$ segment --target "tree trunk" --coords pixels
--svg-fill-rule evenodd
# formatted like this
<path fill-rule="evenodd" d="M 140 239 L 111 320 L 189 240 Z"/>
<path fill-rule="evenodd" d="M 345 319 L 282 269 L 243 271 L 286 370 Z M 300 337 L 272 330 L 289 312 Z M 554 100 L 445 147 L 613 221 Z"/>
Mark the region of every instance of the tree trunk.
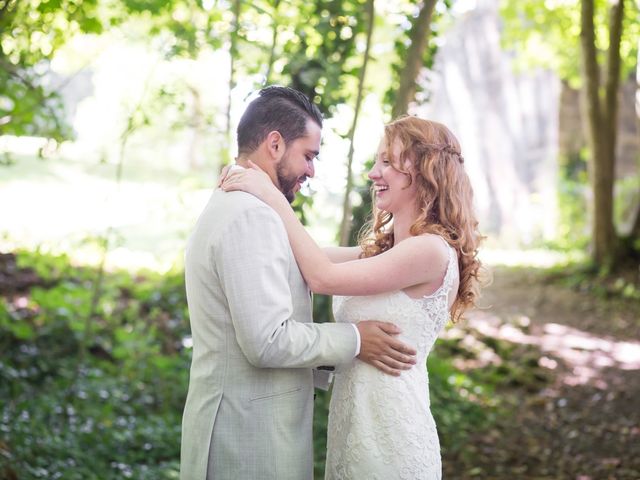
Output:
<path fill-rule="evenodd" d="M 364 87 L 368 62 L 375 17 L 374 0 L 367 0 L 366 8 L 368 17 L 366 45 L 364 54 L 363 63 L 359 75 L 359 81 L 353 120 L 349 133 L 349 153 L 348 151 L 346 186 L 343 204 L 343 212 L 339 236 L 339 244 L 342 246 L 348 246 L 352 222 L 352 207 L 350 198 L 353 187 L 353 174 L 352 169 L 354 150 L 354 140 L 360 109 L 364 94 Z"/>
<path fill-rule="evenodd" d="M 406 65 L 402 73 L 399 87 L 396 93 L 396 97 L 394 105 L 392 109 L 392 117 L 396 118 L 401 115 L 407 113 L 409 104 L 414 99 L 416 88 L 416 79 L 423 65 L 423 59 L 425 50 L 427 46 L 430 30 L 431 17 L 437 0 L 424 0 L 420 8 L 419 14 L 410 32 L 410 46 L 408 50 Z"/>
<path fill-rule="evenodd" d="M 640 201 L 636 210 L 636 215 L 635 220 L 630 231 L 630 237 L 633 239 L 640 239 Z M 636 98 L 640 100 L 640 38 L 638 41 L 638 47 L 636 70 Z M 636 101 L 636 128 L 639 133 L 640 131 L 640 102 Z M 637 2 L 640 9 L 640 0 Z"/>
<path fill-rule="evenodd" d="M 230 46 L 229 50 L 230 58 L 230 67 L 229 84 L 227 97 L 226 120 L 225 135 L 223 140 L 224 144 L 222 154 L 222 159 L 220 169 L 231 162 L 231 156 L 230 156 L 232 136 L 231 129 L 231 118 L 232 96 L 232 92 L 236 85 L 235 76 L 235 60 L 238 50 L 237 46 L 240 14 L 241 6 L 241 0 L 234 0 L 232 9 L 233 13 L 233 22 L 230 34 Z"/>
<path fill-rule="evenodd" d="M 594 0 L 582 0 L 581 9 L 581 31 L 580 35 L 584 84 L 583 89 L 588 120 L 589 144 L 591 150 L 590 177 L 593 193 L 593 217 L 592 221 L 593 259 L 597 267 L 606 269 L 613 266 L 616 250 L 616 238 L 613 220 L 613 189 L 614 181 L 617 99 L 619 87 L 620 57 L 619 45 L 622 32 L 623 0 L 619 0 L 611 9 L 610 38 L 604 101 L 600 97 L 600 87 L 599 68 L 595 43 L 594 8 Z"/>
<path fill-rule="evenodd" d="M 635 220 L 630 231 L 630 238 L 635 239 L 640 239 L 640 204 L 637 208 L 636 213 Z"/>
<path fill-rule="evenodd" d="M 609 48 L 607 54 L 607 64 L 603 111 L 603 126 L 605 130 L 605 149 L 602 164 L 603 183 L 601 195 L 603 199 L 604 207 L 609 214 L 609 221 L 606 227 L 606 249 L 602 257 L 605 263 L 615 263 L 617 256 L 617 246 L 618 240 L 613 219 L 616 151 L 618 124 L 618 112 L 619 100 L 621 60 L 620 47 L 623 28 L 624 10 L 624 0 L 612 4 L 610 12 L 609 37 Z"/>
<path fill-rule="evenodd" d="M 275 60 L 275 52 L 277 44 L 278 34 L 278 9 L 280 4 L 280 0 L 274 0 L 273 7 L 272 22 L 272 38 L 270 51 L 269 58 L 267 66 L 267 71 L 265 75 L 265 84 L 268 85 L 271 83 L 271 78 L 273 67 Z"/>
<path fill-rule="evenodd" d="M 192 96 L 193 108 L 189 124 L 192 135 L 191 140 L 189 143 L 188 154 L 189 168 L 192 170 L 196 170 L 202 167 L 204 163 L 202 156 L 202 146 L 203 134 L 205 127 L 204 111 L 203 110 L 202 99 L 198 88 L 189 85 L 188 89 Z"/>

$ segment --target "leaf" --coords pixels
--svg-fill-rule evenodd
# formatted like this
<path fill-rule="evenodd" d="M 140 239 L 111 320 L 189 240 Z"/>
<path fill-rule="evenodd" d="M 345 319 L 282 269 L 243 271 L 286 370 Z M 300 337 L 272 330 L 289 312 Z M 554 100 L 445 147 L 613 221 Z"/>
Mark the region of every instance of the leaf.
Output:
<path fill-rule="evenodd" d="M 15 335 L 15 337 L 21 340 L 29 340 L 34 338 L 35 334 L 33 327 L 24 321 L 18 321 L 13 323 L 13 324 L 9 326 L 10 331 Z"/>

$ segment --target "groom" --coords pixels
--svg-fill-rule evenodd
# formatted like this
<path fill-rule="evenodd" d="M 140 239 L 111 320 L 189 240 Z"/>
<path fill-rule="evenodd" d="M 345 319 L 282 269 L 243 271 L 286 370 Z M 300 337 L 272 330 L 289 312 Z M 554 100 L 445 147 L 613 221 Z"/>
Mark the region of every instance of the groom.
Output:
<path fill-rule="evenodd" d="M 414 351 L 393 338 L 399 332 L 393 325 L 372 321 L 357 324 L 313 323 L 311 295 L 296 264 L 281 220 L 273 210 L 250 194 L 216 189 L 198 221 L 187 245 L 185 267 L 187 297 L 193 338 L 193 354 L 188 395 L 184 411 L 181 454 L 181 480 L 247 480 L 251 479 L 294 480 L 312 479 L 313 473 L 312 423 L 314 382 L 334 366 L 352 361 L 355 357 L 395 374 L 412 366 Z M 249 105 L 238 125 L 238 164 L 242 166 L 250 159 L 264 170 L 289 201 L 293 200 L 302 183 L 314 174 L 314 160 L 320 149 L 322 118 L 318 108 L 298 91 L 283 87 L 266 87 Z"/>

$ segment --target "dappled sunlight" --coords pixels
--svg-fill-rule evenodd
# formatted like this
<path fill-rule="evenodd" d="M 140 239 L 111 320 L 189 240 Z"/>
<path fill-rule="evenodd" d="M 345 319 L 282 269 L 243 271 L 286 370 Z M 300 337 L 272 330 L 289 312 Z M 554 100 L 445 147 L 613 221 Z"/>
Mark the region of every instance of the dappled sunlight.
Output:
<path fill-rule="evenodd" d="M 505 249 L 503 248 L 491 248 L 489 247 L 480 249 L 479 258 L 486 264 L 490 266 L 525 267 L 548 268 L 556 265 L 584 261 L 587 254 L 583 251 L 574 251 L 566 252 L 540 248 Z"/>
<path fill-rule="evenodd" d="M 528 318 L 523 316 L 516 319 L 512 322 L 507 322 L 488 311 L 477 311 L 472 314 L 465 325 L 484 336 L 517 344 L 533 345 L 538 347 L 541 353 L 538 363 L 541 367 L 553 370 L 558 369 L 560 361 L 566 368 L 566 372 L 562 371 L 561 376 L 562 382 L 571 386 L 586 384 L 592 384 L 600 389 L 608 386 L 602 377 L 602 369 L 613 368 L 624 370 L 640 370 L 640 342 L 632 341 L 618 341 L 611 338 L 597 336 L 578 329 L 555 323 L 547 323 L 537 327 L 530 327 Z M 485 358 L 490 359 L 489 363 L 496 363 L 488 353 Z"/>
<path fill-rule="evenodd" d="M 115 166 L 72 162 L 45 162 L 32 158 L 25 158 L 15 167 L 7 167 L 8 178 L 3 180 L 0 192 L 0 205 L 12 205 L 0 215 L 0 251 L 11 251 L 22 248 L 37 249 L 46 252 L 68 254 L 76 264 L 96 265 L 101 262 L 103 254 L 103 238 L 109 236 L 109 250 L 106 260 L 107 268 L 149 269 L 163 272 L 181 260 L 187 235 L 210 194 L 210 188 L 194 188 L 191 184 L 200 182 L 186 175 L 177 175 L 169 171 L 158 173 L 141 167 L 129 173 L 141 177 L 140 181 L 126 179 L 118 185 L 113 181 Z"/>

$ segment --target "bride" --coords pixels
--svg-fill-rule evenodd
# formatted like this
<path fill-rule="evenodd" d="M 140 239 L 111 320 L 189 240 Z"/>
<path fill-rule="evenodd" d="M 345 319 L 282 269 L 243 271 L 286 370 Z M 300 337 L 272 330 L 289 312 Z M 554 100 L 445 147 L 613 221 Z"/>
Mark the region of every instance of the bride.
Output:
<path fill-rule="evenodd" d="M 243 190 L 255 195 L 270 205 L 282 217 L 299 267 L 312 292 L 334 295 L 334 314 L 337 322 L 355 322 L 371 318 L 395 323 L 403 332 L 398 339 L 416 347 L 418 352 L 416 366 L 398 376 L 388 375 L 357 359 L 336 374 L 331 398 L 328 428 L 326 479 L 441 479 L 440 445 L 434 420 L 430 411 L 428 376 L 425 365 L 428 355 L 449 317 L 456 321 L 477 299 L 480 262 L 476 257 L 480 238 L 472 206 L 472 188 L 464 168 L 459 143 L 446 126 L 435 122 L 407 116 L 386 125 L 373 168 L 369 173 L 375 198 L 373 214 L 358 247 L 320 249 L 300 223 L 288 202 L 267 176 L 253 164 L 251 169 L 230 172 L 221 185 L 224 190 Z"/>

